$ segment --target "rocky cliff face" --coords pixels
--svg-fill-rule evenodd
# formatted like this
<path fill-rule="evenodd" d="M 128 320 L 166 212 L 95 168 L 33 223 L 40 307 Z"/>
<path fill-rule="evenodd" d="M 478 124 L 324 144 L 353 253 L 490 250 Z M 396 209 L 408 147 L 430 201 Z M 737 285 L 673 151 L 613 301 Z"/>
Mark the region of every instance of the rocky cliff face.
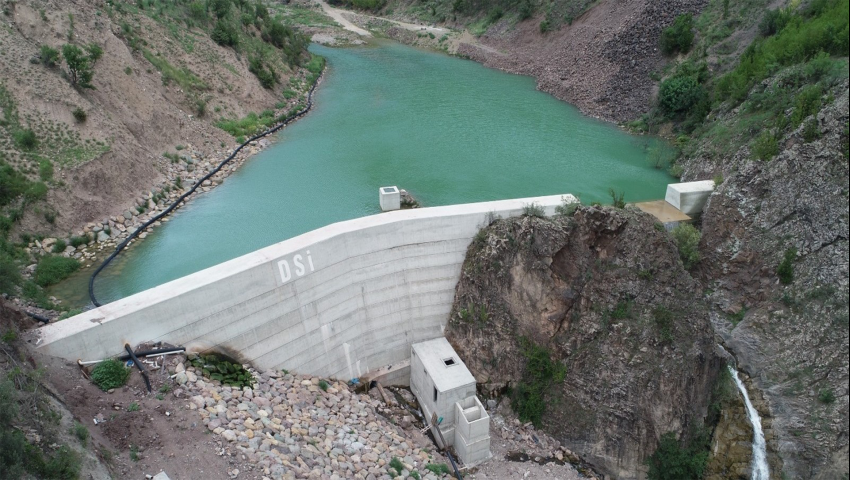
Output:
<path fill-rule="evenodd" d="M 848 85 L 838 87 L 835 100 L 816 116 L 820 137 L 808 143 L 802 137 L 803 126 L 780 140 L 780 153 L 769 162 L 755 161 L 746 146 L 729 158 L 699 153 L 686 163 L 685 180 L 704 179 L 721 172 L 726 178 L 709 200 L 702 222 L 702 262 L 699 275 L 709 290 L 713 308 L 712 321 L 723 342 L 738 358 L 740 369 L 748 373 L 765 398 L 767 408 L 773 416 L 778 452 L 784 461 L 783 474 L 790 478 L 846 478 L 848 451 L 848 350 L 848 163 L 847 155 Z M 781 284 L 776 270 L 789 250 L 797 249 L 790 266 L 794 276 L 789 284 Z"/>
<path fill-rule="evenodd" d="M 655 450 L 659 437 L 666 432 L 686 433 L 703 424 L 716 378 L 724 363 L 715 348 L 711 326 L 699 286 L 681 266 L 675 246 L 653 218 L 637 211 L 581 206 L 572 218 L 542 219 L 528 216 L 496 221 L 483 230 L 469 248 L 446 335 L 487 392 L 517 385 L 527 372 L 522 343 L 531 342 L 545 348 L 566 367 L 565 380 L 547 390 L 548 407 L 542 421 L 542 427 L 602 471 L 618 478 L 639 478 L 644 470 L 643 460 Z"/>

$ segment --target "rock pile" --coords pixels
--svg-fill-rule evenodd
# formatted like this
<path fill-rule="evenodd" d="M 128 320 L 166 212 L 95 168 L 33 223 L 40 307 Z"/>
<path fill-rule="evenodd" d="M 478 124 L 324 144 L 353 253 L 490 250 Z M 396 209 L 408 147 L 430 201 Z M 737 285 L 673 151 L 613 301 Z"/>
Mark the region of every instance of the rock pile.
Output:
<path fill-rule="evenodd" d="M 446 462 L 434 452 L 433 445 L 416 444 L 398 427 L 376 413 L 380 401 L 355 393 L 344 383 L 284 373 L 270 372 L 255 375 L 256 382 L 253 387 L 231 387 L 199 377 L 192 366 L 186 368 L 180 363 L 175 370 L 175 377 L 190 393 L 188 408 L 198 411 L 208 429 L 228 442 L 268 478 L 326 478 L 335 479 L 424 478 L 435 479 L 439 477 L 427 469 L 428 464 L 438 465 Z"/>

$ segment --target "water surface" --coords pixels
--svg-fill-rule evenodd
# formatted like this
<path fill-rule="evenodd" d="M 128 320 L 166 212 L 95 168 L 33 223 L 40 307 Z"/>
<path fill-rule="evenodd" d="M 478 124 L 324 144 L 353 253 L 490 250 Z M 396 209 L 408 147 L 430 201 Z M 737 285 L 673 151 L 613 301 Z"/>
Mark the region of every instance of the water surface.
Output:
<path fill-rule="evenodd" d="M 535 89 L 535 80 L 485 68 L 477 63 L 388 42 L 362 48 L 334 49 L 314 45 L 311 50 L 328 58 L 328 72 L 315 97 L 316 105 L 310 115 L 281 132 L 278 143 L 255 157 L 213 191 L 200 195 L 140 243 L 117 258 L 98 278 L 95 291 L 103 304 L 331 223 L 379 212 L 377 188 L 393 184 L 409 190 L 426 206 L 567 193 L 578 195 L 584 202 L 610 202 L 609 188 L 625 192 L 627 201 L 663 198 L 669 175 L 650 166 L 649 151 L 658 140 L 629 135 L 612 125 L 580 115 L 577 109 Z M 58 286 L 51 292 L 75 305 L 86 303 L 85 272 Z"/>

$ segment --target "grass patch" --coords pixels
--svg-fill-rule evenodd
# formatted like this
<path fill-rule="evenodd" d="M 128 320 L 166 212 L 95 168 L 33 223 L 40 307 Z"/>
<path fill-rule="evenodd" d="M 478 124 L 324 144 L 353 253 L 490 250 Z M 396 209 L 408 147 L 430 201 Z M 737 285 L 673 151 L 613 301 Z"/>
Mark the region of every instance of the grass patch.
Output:
<path fill-rule="evenodd" d="M 66 278 L 80 268 L 81 264 L 77 259 L 49 255 L 41 258 L 37 264 L 34 276 L 35 283 L 42 287 L 46 287 L 58 283 Z"/>
<path fill-rule="evenodd" d="M 218 121 L 214 124 L 237 138 L 242 137 L 250 137 L 267 129 L 274 125 L 277 121 L 272 112 L 267 111 L 260 115 L 252 112 L 241 119 L 234 119 L 230 120 L 224 119 Z"/>
<path fill-rule="evenodd" d="M 130 372 L 119 360 L 109 359 L 97 364 L 93 369 L 91 373 L 91 379 L 101 390 L 106 391 L 123 386 L 129 378 Z"/>
<path fill-rule="evenodd" d="M 157 56 L 147 49 L 142 50 L 143 55 L 161 74 L 163 84 L 168 85 L 173 81 L 179 85 L 183 90 L 188 92 L 197 91 L 203 91 L 209 88 L 206 83 L 185 67 L 179 68 L 172 66 L 166 59 L 161 56 Z"/>

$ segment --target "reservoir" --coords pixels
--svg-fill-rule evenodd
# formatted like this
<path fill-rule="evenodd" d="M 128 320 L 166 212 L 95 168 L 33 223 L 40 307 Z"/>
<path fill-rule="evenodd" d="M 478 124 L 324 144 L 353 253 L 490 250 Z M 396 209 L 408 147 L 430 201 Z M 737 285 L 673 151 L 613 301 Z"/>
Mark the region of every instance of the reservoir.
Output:
<path fill-rule="evenodd" d="M 220 186 L 193 199 L 145 239 L 121 254 L 100 274 L 94 287 L 99 301 L 104 304 L 334 222 L 379 213 L 378 187 L 394 184 L 411 192 L 425 206 L 433 206 L 564 193 L 576 194 L 584 203 L 610 203 L 609 188 L 625 193 L 626 202 L 663 198 L 670 175 L 650 164 L 651 149 L 669 147 L 652 137 L 628 135 L 616 126 L 581 115 L 576 108 L 536 90 L 534 79 L 488 69 L 474 62 L 381 40 L 370 46 L 341 49 L 312 46 L 311 51 L 327 58 L 328 70 L 314 97 L 315 107 L 306 117 L 279 133 L 275 144 L 251 159 Z M 88 304 L 87 285 L 89 268 L 50 290 L 69 308 Z"/>

